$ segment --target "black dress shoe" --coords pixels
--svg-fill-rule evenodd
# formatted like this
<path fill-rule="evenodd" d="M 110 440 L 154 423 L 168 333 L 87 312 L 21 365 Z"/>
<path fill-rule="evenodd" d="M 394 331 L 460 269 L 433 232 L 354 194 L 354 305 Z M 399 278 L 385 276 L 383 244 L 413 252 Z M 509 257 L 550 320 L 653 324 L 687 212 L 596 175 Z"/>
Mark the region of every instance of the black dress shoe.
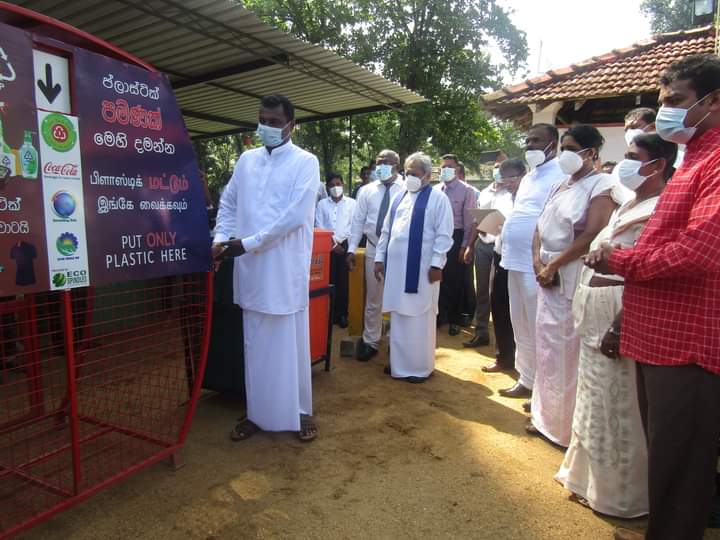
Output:
<path fill-rule="evenodd" d="M 374 348 L 368 345 L 363 341 L 361 340 L 358 346 L 357 360 L 363 362 L 367 362 L 379 352 Z"/>
<path fill-rule="evenodd" d="M 531 401 L 525 401 L 522 406 L 523 410 L 527 413 L 530 413 L 531 411 Z"/>
<path fill-rule="evenodd" d="M 532 394 L 531 390 L 523 386 L 521 383 L 517 382 L 515 385 L 510 388 L 506 389 L 502 389 L 498 392 L 501 396 L 505 397 L 516 398 L 529 398 Z"/>
<path fill-rule="evenodd" d="M 456 336 L 460 333 L 460 329 L 458 325 L 452 324 L 449 325 L 448 334 L 451 336 Z"/>
<path fill-rule="evenodd" d="M 348 317 L 346 316 L 341 316 L 338 323 L 339 327 L 344 329 L 348 327 L 349 323 L 348 322 Z"/>
<path fill-rule="evenodd" d="M 405 381 L 412 384 L 421 384 L 427 381 L 429 377 L 423 377 L 412 376 L 404 378 Z"/>
<path fill-rule="evenodd" d="M 391 375 L 391 367 L 389 366 L 385 366 L 383 370 L 383 373 L 386 375 Z"/>
<path fill-rule="evenodd" d="M 470 340 L 462 343 L 463 347 L 470 348 L 474 348 L 489 345 L 490 342 L 488 334 L 475 334 L 473 338 Z"/>

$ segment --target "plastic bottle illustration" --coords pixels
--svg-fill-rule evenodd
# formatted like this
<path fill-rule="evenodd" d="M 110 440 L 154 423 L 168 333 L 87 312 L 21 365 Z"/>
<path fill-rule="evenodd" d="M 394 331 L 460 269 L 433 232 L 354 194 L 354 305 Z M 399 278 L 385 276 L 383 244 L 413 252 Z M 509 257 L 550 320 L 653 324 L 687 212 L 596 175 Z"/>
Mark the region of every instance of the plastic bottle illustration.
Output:
<path fill-rule="evenodd" d="M 24 142 L 19 151 L 21 166 L 21 170 L 23 178 L 28 179 L 36 179 L 38 175 L 38 166 L 39 158 L 37 148 L 36 150 L 32 143 L 32 133 L 29 131 L 24 131 Z"/>
<path fill-rule="evenodd" d="M 2 120 L 0 118 L 0 179 L 17 175 L 17 161 L 16 156 L 12 149 L 7 144 L 4 139 Z"/>

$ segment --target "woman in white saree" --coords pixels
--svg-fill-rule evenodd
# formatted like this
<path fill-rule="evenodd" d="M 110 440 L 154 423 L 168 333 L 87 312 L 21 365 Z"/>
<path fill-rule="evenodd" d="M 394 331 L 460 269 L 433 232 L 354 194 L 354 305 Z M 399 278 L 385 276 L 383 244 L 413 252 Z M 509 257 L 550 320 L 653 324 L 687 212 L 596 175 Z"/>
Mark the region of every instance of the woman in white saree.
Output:
<path fill-rule="evenodd" d="M 612 213 L 617 206 L 617 182 L 609 175 L 597 172 L 594 165 L 604 140 L 596 128 L 589 125 L 577 125 L 570 128 L 561 138 L 561 153 L 558 159 L 560 168 L 569 176 L 553 188 L 538 222 L 533 247 L 533 262 L 539 287 L 537 301 L 536 326 L 536 371 L 531 404 L 531 419 L 525 430 L 532 434 L 541 434 L 554 443 L 565 447 L 569 446 L 575 400 L 579 350 L 579 338 L 575 330 L 572 312 L 572 301 L 583 266 L 582 256 L 587 253 L 591 242 L 607 224 Z"/>
<path fill-rule="evenodd" d="M 641 419 L 636 386 L 636 366 L 633 361 L 619 356 L 619 332 L 622 307 L 623 279 L 618 276 L 601 275 L 585 267 L 574 298 L 573 310 L 581 343 L 576 399 L 570 444 L 556 479 L 573 493 L 572 498 L 603 514 L 625 518 L 640 517 L 648 512 L 646 440 Z M 653 212 L 661 193 L 672 174 L 677 148 L 675 144 L 664 141 L 657 134 L 641 134 L 633 140 L 623 161 L 614 169 L 622 184 L 635 192 L 635 198 L 619 208 L 591 245 L 591 251 L 605 243 L 619 244 L 625 247 L 633 246 Z"/>

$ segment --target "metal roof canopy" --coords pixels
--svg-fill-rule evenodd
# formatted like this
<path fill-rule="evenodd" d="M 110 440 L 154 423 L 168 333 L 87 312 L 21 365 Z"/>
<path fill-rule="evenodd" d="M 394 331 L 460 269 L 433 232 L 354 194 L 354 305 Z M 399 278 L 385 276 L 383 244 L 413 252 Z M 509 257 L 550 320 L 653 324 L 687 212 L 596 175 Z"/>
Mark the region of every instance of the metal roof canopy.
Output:
<path fill-rule="evenodd" d="M 424 98 L 321 47 L 307 43 L 263 23 L 251 12 L 231 0 L 72 0 L 19 0 L 11 3 L 56 19 L 106 41 L 146 62 L 169 76 L 191 137 L 199 139 L 255 130 L 260 97 L 277 92 L 287 95 L 295 105 L 297 122 L 305 122 L 389 109 L 400 109 L 406 105 L 423 102 Z"/>

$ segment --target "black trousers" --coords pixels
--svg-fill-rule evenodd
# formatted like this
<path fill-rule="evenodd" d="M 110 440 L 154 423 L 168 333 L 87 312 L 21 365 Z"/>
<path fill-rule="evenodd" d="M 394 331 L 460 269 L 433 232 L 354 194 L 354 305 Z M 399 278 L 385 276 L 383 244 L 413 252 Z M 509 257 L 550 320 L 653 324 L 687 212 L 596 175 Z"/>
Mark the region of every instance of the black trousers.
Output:
<path fill-rule="evenodd" d="M 490 303 L 496 346 L 496 358 L 498 363 L 507 369 L 513 369 L 515 364 L 515 340 L 510 315 L 508 284 L 508 271 L 500 266 L 500 255 L 494 253 L 494 278 L 491 293 Z"/>
<path fill-rule="evenodd" d="M 335 286 L 335 294 L 333 318 L 335 322 L 339 322 L 340 317 L 347 317 L 348 313 L 348 269 L 346 261 L 346 253 L 338 254 L 333 251 L 331 253 L 330 283 Z M 347 250 L 347 240 L 342 245 Z"/>
<path fill-rule="evenodd" d="M 440 287 L 439 302 L 439 319 L 442 323 L 446 321 L 452 324 L 461 324 L 464 305 L 465 279 L 465 264 L 459 262 L 459 255 L 464 234 L 464 229 L 455 229 L 453 233 L 453 246 L 447 254 L 447 261 L 443 270 L 442 279 Z"/>
<path fill-rule="evenodd" d="M 638 363 L 638 383 L 639 401 L 648 443 L 649 520 L 646 540 L 701 540 L 708 520 L 714 493 L 720 432 L 720 377 L 695 365 L 675 366 L 656 366 Z"/>

